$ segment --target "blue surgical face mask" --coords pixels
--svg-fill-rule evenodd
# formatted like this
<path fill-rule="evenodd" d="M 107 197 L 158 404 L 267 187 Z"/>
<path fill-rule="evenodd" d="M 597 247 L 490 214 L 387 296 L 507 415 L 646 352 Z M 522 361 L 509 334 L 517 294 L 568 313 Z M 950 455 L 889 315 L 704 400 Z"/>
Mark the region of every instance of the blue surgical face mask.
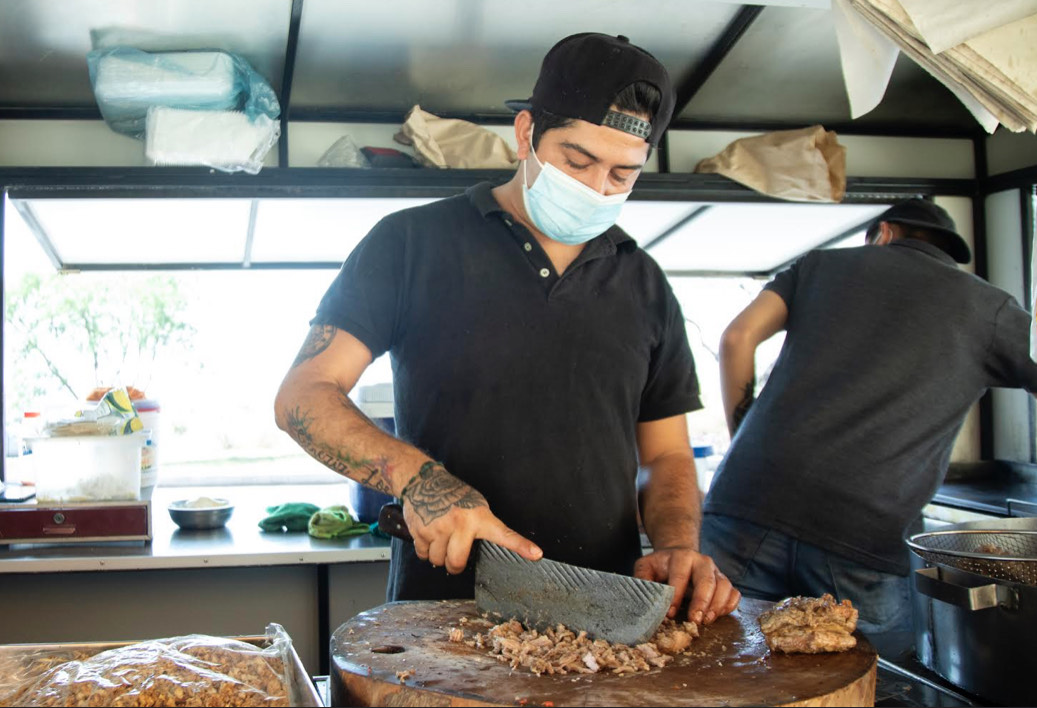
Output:
<path fill-rule="evenodd" d="M 523 201 L 527 213 L 537 229 L 552 239 L 568 245 L 580 245 L 599 235 L 615 224 L 629 192 L 606 196 L 592 189 L 548 163 L 541 163 L 530 146 L 531 154 L 542 170 L 531 188 L 527 184 L 526 161 L 523 162 Z"/>

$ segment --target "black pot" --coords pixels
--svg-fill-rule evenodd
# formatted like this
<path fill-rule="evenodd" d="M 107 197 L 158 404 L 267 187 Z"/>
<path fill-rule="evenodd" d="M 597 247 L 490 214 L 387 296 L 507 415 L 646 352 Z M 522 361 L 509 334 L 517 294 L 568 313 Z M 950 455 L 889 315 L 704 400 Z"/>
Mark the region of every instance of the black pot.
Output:
<path fill-rule="evenodd" d="M 1037 683 L 1033 672 L 1037 667 L 1037 586 L 991 578 L 939 563 L 930 562 L 912 553 L 912 602 L 917 656 L 921 663 L 964 690 L 1000 705 L 1034 705 L 1037 701 Z M 945 527 L 939 530 L 978 529 L 1008 531 L 1037 530 L 1037 518 L 971 522 Z"/>

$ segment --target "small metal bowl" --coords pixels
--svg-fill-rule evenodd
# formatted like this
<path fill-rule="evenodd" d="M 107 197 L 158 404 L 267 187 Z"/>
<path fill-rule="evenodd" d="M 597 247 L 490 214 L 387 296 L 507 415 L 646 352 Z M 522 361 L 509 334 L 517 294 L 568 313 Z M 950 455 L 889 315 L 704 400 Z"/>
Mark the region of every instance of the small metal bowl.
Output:
<path fill-rule="evenodd" d="M 197 530 L 222 528 L 231 517 L 234 507 L 225 499 L 214 499 L 214 501 L 221 502 L 221 506 L 197 507 L 186 506 L 192 501 L 184 499 L 172 502 L 167 509 L 173 521 L 182 529 Z"/>

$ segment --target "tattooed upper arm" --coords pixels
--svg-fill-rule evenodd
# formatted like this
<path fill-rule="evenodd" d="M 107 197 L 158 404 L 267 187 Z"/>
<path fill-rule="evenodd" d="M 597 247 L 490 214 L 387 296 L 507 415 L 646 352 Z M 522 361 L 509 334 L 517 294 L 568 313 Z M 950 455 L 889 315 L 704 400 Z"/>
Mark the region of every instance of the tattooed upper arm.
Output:
<path fill-rule="evenodd" d="M 293 369 L 306 361 L 315 357 L 329 347 L 338 330 L 334 326 L 328 325 L 314 325 L 311 328 L 303 345 L 292 366 Z"/>

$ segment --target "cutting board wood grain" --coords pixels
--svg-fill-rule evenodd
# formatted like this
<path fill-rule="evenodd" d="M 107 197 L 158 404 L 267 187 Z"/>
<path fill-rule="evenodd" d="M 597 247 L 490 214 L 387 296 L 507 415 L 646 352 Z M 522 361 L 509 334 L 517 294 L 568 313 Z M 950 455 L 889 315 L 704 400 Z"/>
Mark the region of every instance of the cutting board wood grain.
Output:
<path fill-rule="evenodd" d="M 769 653 L 756 619 L 774 604 L 745 598 L 736 612 L 702 629 L 689 654 L 677 657 L 671 665 L 642 674 L 623 676 L 602 673 L 588 675 L 538 676 L 497 661 L 487 651 L 449 641 L 450 628 L 463 627 L 461 619 L 480 620 L 473 600 L 389 603 L 358 615 L 337 629 L 331 640 L 331 699 L 334 706 L 441 706 L 516 705 L 703 706 L 707 705 L 870 706 L 874 703 L 877 654 L 858 632 L 858 646 L 846 653 L 813 655 L 788 655 Z M 483 624 L 465 631 L 466 639 L 475 631 L 486 631 Z"/>

